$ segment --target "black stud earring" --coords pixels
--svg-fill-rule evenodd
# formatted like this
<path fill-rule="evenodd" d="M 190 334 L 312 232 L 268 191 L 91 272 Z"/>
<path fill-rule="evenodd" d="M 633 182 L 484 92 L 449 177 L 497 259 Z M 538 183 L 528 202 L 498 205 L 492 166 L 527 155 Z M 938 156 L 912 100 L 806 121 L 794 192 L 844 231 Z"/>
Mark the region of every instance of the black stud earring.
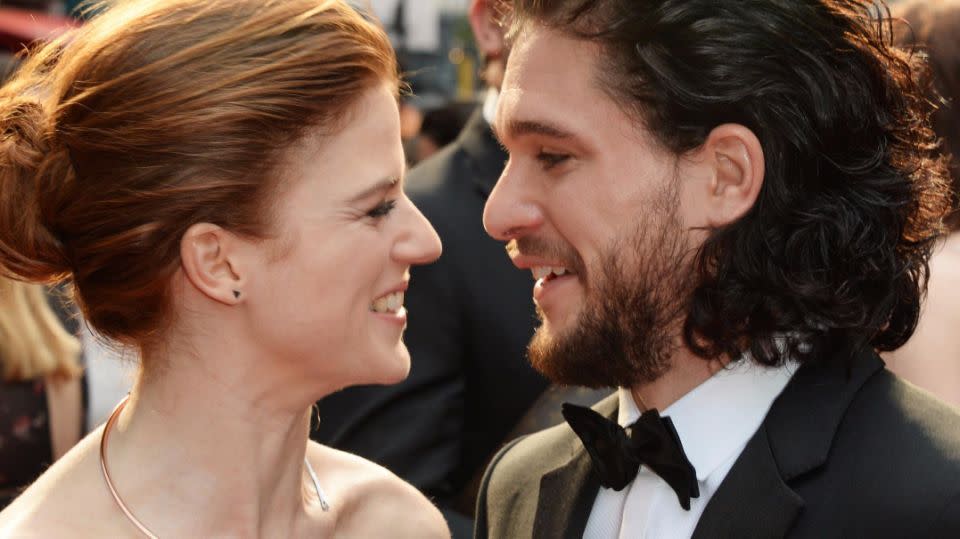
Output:
<path fill-rule="evenodd" d="M 233 293 L 234 297 L 238 299 L 239 298 L 241 294 L 239 290 L 234 290 Z"/>

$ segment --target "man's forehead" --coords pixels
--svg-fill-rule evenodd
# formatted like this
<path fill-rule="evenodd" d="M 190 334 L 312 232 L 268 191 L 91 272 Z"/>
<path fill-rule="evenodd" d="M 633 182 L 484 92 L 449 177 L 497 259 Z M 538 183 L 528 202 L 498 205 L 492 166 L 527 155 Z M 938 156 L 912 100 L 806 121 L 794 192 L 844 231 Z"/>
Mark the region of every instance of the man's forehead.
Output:
<path fill-rule="evenodd" d="M 529 24 L 517 38 L 507 62 L 503 86 L 534 86 L 552 81 L 565 80 L 569 84 L 575 77 L 585 83 L 584 78 L 592 80 L 599 55 L 599 46 L 589 41 L 574 38 L 559 31 L 535 24 Z"/>
<path fill-rule="evenodd" d="M 500 97 L 495 128 L 501 133 L 511 127 L 531 128 L 546 132 L 552 128 L 557 131 L 569 132 L 576 129 L 577 111 L 583 111 L 584 107 L 602 97 L 595 81 L 594 70 L 597 54 L 590 43 L 566 37 L 558 32 L 537 26 L 533 26 L 519 36 L 508 62 Z M 541 130 L 531 123 L 541 124 Z"/>
<path fill-rule="evenodd" d="M 598 149 L 610 137 L 628 137 L 632 139 L 645 136 L 645 132 L 602 87 L 597 69 L 600 65 L 600 47 L 593 43 L 569 37 L 557 31 L 534 26 L 518 38 L 514 51 L 509 58 L 493 127 L 496 135 L 504 141 L 519 135 L 541 135 L 554 139 L 566 139 L 577 143 L 585 149 Z"/>

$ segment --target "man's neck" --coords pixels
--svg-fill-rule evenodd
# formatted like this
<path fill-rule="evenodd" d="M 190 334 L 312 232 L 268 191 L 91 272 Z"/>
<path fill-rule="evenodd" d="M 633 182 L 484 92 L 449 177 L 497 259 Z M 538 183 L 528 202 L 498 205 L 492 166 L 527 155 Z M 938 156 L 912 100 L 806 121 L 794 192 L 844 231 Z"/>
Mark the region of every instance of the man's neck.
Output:
<path fill-rule="evenodd" d="M 710 378 L 725 365 L 729 363 L 729 359 L 713 360 L 705 360 L 695 355 L 683 346 L 671 359 L 671 367 L 669 371 L 655 381 L 636 385 L 631 388 L 633 398 L 640 410 L 652 409 L 663 410 Z"/>

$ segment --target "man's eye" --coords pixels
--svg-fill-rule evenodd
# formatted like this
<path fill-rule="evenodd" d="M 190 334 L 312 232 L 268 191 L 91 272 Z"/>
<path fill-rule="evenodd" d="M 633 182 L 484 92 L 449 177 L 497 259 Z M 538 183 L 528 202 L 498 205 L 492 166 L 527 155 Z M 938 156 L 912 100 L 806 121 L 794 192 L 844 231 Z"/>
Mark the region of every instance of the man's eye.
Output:
<path fill-rule="evenodd" d="M 549 170 L 559 165 L 568 160 L 570 156 L 566 154 L 558 154 L 541 151 L 537 154 L 536 158 L 541 164 L 544 170 Z"/>
<path fill-rule="evenodd" d="M 396 207 L 397 201 L 395 200 L 388 200 L 379 204 L 367 213 L 367 216 L 375 219 L 383 217 L 387 215 Z"/>

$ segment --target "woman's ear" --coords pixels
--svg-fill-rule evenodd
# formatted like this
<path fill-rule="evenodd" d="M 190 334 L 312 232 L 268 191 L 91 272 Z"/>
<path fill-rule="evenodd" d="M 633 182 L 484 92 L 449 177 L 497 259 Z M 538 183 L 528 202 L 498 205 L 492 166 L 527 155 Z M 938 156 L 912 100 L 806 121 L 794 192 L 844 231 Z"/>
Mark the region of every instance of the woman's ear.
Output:
<path fill-rule="evenodd" d="M 180 247 L 181 263 L 188 281 L 198 290 L 208 297 L 223 304 L 234 305 L 243 300 L 242 287 L 243 281 L 235 253 L 237 238 L 219 226 L 208 223 L 199 223 L 190 227 L 182 237 Z"/>
<path fill-rule="evenodd" d="M 723 124 L 713 129 L 699 151 L 704 164 L 708 167 L 710 176 L 704 187 L 709 190 L 704 195 L 707 224 L 712 228 L 722 227 L 735 221 L 747 213 L 755 204 L 764 181 L 765 165 L 762 147 L 756 135 L 747 127 L 737 124 Z"/>

